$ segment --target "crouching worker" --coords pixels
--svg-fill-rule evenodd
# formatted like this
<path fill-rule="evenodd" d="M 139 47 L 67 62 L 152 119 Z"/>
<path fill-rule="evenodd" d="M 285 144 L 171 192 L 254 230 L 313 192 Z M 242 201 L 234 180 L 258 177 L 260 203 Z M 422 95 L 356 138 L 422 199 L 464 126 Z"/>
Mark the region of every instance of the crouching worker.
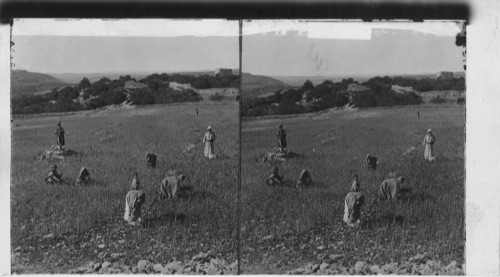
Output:
<path fill-rule="evenodd" d="M 57 166 L 55 165 L 53 165 L 46 178 L 45 177 L 45 182 L 48 183 L 52 184 L 57 183 L 61 183 L 63 182 L 62 178 L 62 174 L 59 174 L 57 171 Z"/>
<path fill-rule="evenodd" d="M 402 182 L 404 182 L 404 178 L 402 177 L 395 177 L 393 178 L 389 178 L 383 181 L 380 186 L 379 191 L 379 198 L 383 200 L 394 200 L 398 198 L 399 196 L 400 187 Z"/>
<path fill-rule="evenodd" d="M 312 179 L 310 174 L 308 170 L 304 169 L 303 169 L 297 182 L 296 187 L 298 188 L 302 188 L 307 187 L 312 185 Z"/>
<path fill-rule="evenodd" d="M 140 225 L 142 218 L 142 212 L 141 210 L 142 206 L 145 202 L 145 192 L 140 189 L 139 182 L 137 181 L 132 183 L 131 189 L 126 196 L 126 202 L 124 218 L 128 223 L 135 226 Z M 137 173 L 135 173 L 134 179 L 135 181 L 137 177 Z"/>
<path fill-rule="evenodd" d="M 90 174 L 88 170 L 84 167 L 82 167 L 76 180 L 75 184 L 76 186 L 81 185 L 82 185 L 90 183 L 91 179 L 90 178 Z"/>
<path fill-rule="evenodd" d="M 161 182 L 159 190 L 160 198 L 161 199 L 166 199 L 164 198 L 172 199 L 177 197 L 180 190 L 182 186 L 182 182 L 186 179 L 185 175 L 181 174 L 182 175 L 170 175 L 165 177 Z"/>
<path fill-rule="evenodd" d="M 153 154 L 149 153 L 147 153 L 146 156 L 147 167 L 155 168 L 156 166 L 156 164 L 157 156 Z"/>
<path fill-rule="evenodd" d="M 272 170 L 272 171 L 267 180 L 267 185 L 272 186 L 276 186 L 283 185 L 284 183 L 283 177 L 278 174 L 278 167 L 274 167 Z"/>
<path fill-rule="evenodd" d="M 347 195 L 345 199 L 345 205 L 343 221 L 347 223 L 348 226 L 353 227 L 360 224 L 361 220 L 361 209 L 364 203 L 365 199 L 363 193 L 351 191 Z"/>
<path fill-rule="evenodd" d="M 354 192 L 360 192 L 360 182 L 358 180 L 358 175 L 355 175 L 354 178 L 353 182 L 351 186 L 351 190 L 349 191 Z"/>
<path fill-rule="evenodd" d="M 375 170 L 376 170 L 377 164 L 377 157 L 371 155 L 367 155 L 366 160 L 366 162 L 368 169 Z"/>

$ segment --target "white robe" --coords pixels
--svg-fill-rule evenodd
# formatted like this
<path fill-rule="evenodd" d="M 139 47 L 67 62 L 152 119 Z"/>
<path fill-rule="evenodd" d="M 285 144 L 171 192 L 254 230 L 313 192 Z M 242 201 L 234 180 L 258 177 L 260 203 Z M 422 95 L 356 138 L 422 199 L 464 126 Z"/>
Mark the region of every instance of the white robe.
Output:
<path fill-rule="evenodd" d="M 141 208 L 145 201 L 145 193 L 141 190 L 130 190 L 126 196 L 125 207 L 124 219 L 128 222 L 131 223 L 136 222 L 140 222 L 141 220 L 142 215 Z"/>
<path fill-rule="evenodd" d="M 350 225 L 352 225 L 355 223 L 359 223 L 361 218 L 361 208 L 364 203 L 364 198 L 365 200 L 363 193 L 359 192 L 352 192 L 348 193 L 345 199 L 345 207 L 343 221 Z"/>
<path fill-rule="evenodd" d="M 436 159 L 435 156 L 433 145 L 435 141 L 435 139 L 434 135 L 430 134 L 426 134 L 426 135 L 424 138 L 423 144 L 425 147 L 424 152 L 424 156 L 425 160 L 433 161 Z"/>
<path fill-rule="evenodd" d="M 379 191 L 379 198 L 386 200 L 394 200 L 398 198 L 402 181 L 403 179 L 402 177 L 399 177 L 395 178 L 389 178 L 385 180 L 380 184 Z"/>
<path fill-rule="evenodd" d="M 203 142 L 205 145 L 204 152 L 204 156 L 209 158 L 210 159 L 215 158 L 214 147 L 214 141 L 216 138 L 215 134 L 212 132 L 206 132 L 203 138 Z"/>

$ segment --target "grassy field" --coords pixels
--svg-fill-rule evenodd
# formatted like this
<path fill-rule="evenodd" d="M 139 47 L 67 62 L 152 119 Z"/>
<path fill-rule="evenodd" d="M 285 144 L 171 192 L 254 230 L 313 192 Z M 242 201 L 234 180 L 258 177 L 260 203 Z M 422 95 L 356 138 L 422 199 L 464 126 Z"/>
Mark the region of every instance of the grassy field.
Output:
<path fill-rule="evenodd" d="M 141 259 L 163 262 L 173 258 L 182 259 L 210 249 L 219 256 L 229 259 L 235 259 L 237 174 L 238 158 L 238 105 L 234 102 L 222 104 L 191 104 L 96 111 L 64 116 L 62 122 L 66 132 L 66 147 L 81 153 L 56 162 L 34 161 L 41 152 L 55 144 L 54 132 L 59 116 L 49 116 L 15 118 L 12 124 L 11 227 L 14 271 L 21 272 L 59 272 L 85 262 L 109 260 L 112 253 L 121 253 L 120 261 L 131 265 Z M 145 210 L 151 212 L 146 227 L 136 228 L 126 225 L 123 219 L 125 196 L 129 190 L 133 175 L 136 170 L 147 197 Z M 187 197 L 160 202 L 154 210 L 148 209 L 157 193 L 160 181 L 171 168 L 187 175 L 186 185 L 192 188 Z M 209 124 L 217 135 L 215 149 L 218 159 L 208 160 L 203 157 L 202 137 Z M 49 185 L 42 182 L 52 163 L 56 164 L 68 185 Z M 77 187 L 73 185 L 81 166 L 87 167 L 95 181 L 91 186 Z M 146 169 L 145 155 L 148 151 L 159 155 L 156 169 Z M 193 150 L 183 153 L 184 149 L 191 143 L 196 146 Z M 195 116 L 195 108 L 199 109 L 199 115 Z"/>
<path fill-rule="evenodd" d="M 355 111 L 330 112 L 312 115 L 289 117 L 284 120 L 284 127 L 287 132 L 288 149 L 301 154 L 282 163 L 270 164 L 259 164 L 255 161 L 265 152 L 273 149 L 277 144 L 276 132 L 281 118 L 242 118 L 242 266 L 244 273 L 282 273 L 289 269 L 311 262 L 321 262 L 333 254 L 341 255 L 340 263 L 350 267 L 360 260 L 372 263 L 402 262 L 419 253 L 427 252 L 433 257 L 446 262 L 454 261 L 464 262 L 465 229 L 464 224 L 464 140 L 465 110 L 463 106 L 417 107 L 371 109 Z M 344 199 L 350 188 L 354 174 L 358 174 L 366 200 L 362 213 L 363 225 L 358 229 L 349 228 L 343 223 Z M 392 172 L 400 173 L 407 180 L 402 186 L 405 192 L 401 199 L 391 204 L 380 202 L 373 205 L 379 184 Z M 281 174 L 294 185 L 302 168 L 307 168 L 311 172 L 314 183 L 313 187 L 305 189 L 267 187 L 265 180 L 273 165 L 278 165 Z M 437 161 L 433 163 L 424 162 L 422 141 L 427 128 L 432 128 L 437 139 L 436 145 Z M 364 159 L 368 153 L 379 157 L 379 166 L 374 173 L 366 169 Z M 411 146 L 417 147 L 411 158 L 404 158 L 403 153 Z"/>

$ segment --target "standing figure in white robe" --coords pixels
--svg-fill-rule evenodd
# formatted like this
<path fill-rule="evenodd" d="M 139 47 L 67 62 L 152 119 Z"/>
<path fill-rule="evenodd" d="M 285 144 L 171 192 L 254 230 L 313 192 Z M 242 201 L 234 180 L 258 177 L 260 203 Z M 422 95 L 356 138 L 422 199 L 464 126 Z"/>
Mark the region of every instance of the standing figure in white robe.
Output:
<path fill-rule="evenodd" d="M 211 159 L 215 158 L 214 147 L 214 142 L 216 138 L 216 137 L 210 126 L 208 126 L 207 131 L 204 136 L 203 138 L 203 142 L 205 146 L 204 151 L 204 156 L 210 159 Z"/>
<path fill-rule="evenodd" d="M 343 221 L 349 225 L 347 226 L 354 227 L 360 224 L 361 220 L 361 208 L 365 201 L 365 197 L 362 192 L 349 192 L 345 199 L 345 207 Z"/>
<path fill-rule="evenodd" d="M 434 148 L 433 146 L 436 140 L 434 135 L 433 134 L 431 129 L 429 129 L 426 134 L 423 141 L 423 144 L 425 148 L 424 151 L 424 156 L 425 160 L 433 161 L 437 158 L 435 158 Z"/>
<path fill-rule="evenodd" d="M 140 189 L 138 180 L 132 183 L 131 189 L 126 196 L 126 201 L 124 218 L 129 224 L 134 225 L 139 225 L 142 219 L 142 212 L 141 210 L 142 206 L 145 202 L 145 192 Z M 137 172 L 134 177 L 134 180 L 136 180 Z"/>

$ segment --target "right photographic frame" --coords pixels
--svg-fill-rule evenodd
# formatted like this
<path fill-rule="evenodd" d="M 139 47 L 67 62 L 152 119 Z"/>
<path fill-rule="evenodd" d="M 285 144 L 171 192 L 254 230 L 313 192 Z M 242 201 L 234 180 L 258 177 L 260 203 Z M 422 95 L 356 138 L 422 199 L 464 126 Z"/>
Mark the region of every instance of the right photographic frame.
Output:
<path fill-rule="evenodd" d="M 240 266 L 242 274 L 382 274 L 465 275 L 465 145 L 466 53 L 465 48 L 466 26 L 464 21 L 389 22 L 278 20 L 253 20 L 242 23 L 241 166 Z"/>

